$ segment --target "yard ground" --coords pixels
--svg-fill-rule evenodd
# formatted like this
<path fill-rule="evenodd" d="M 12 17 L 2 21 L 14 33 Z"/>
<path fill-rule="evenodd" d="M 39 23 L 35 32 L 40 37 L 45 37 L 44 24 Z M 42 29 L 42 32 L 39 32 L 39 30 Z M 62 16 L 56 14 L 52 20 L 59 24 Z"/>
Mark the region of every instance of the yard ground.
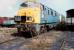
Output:
<path fill-rule="evenodd" d="M 17 31 L 16 28 L 0 28 L 0 42 L 3 42 L 7 40 L 15 38 L 16 37 L 11 36 L 11 34 L 16 32 Z"/>
<path fill-rule="evenodd" d="M 28 39 L 21 37 L 24 39 L 20 41 L 19 39 L 17 43 L 17 41 L 13 41 L 5 44 L 1 44 L 0 47 L 1 50 L 2 50 L 6 49 L 4 50 L 10 50 L 8 49 L 12 48 L 12 50 L 55 50 L 59 49 L 63 39 L 64 39 L 65 35 L 65 33 L 61 31 L 57 31 L 53 30 L 52 31 L 45 33 L 44 33 L 40 35 L 34 36 L 36 37 L 28 38 Z M 10 39 L 13 39 L 17 37 L 10 35 L 16 32 L 17 31 L 16 28 L 0 28 L 0 43 Z M 21 41 L 25 42 L 23 43 L 23 45 Z M 18 44 L 22 44 L 20 45 L 18 47 Z M 16 44 L 15 45 L 15 43 L 16 43 Z M 58 46 L 57 47 L 57 45 L 58 45 Z M 15 48 L 15 46 L 16 46 L 16 47 Z M 1 48 L 2 48 L 3 49 L 1 49 Z"/>

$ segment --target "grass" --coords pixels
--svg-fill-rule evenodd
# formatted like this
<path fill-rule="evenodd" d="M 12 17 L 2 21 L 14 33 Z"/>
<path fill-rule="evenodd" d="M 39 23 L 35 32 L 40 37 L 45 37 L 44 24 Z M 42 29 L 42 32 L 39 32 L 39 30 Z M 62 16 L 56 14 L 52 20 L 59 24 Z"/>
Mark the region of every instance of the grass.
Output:
<path fill-rule="evenodd" d="M 1 33 L 3 30 L 0 30 Z"/>
<path fill-rule="evenodd" d="M 8 32 L 13 33 L 14 33 L 18 30 L 14 29 L 16 30 L 11 30 Z"/>
<path fill-rule="evenodd" d="M 18 30 L 15 28 L 0 28 L 0 33 L 4 33 L 5 34 L 10 33 L 14 33 Z"/>
<path fill-rule="evenodd" d="M 51 48 L 55 42 L 56 42 L 60 39 L 61 39 L 62 36 L 63 38 L 62 32 L 60 32 L 52 31 L 50 36 L 49 34 L 45 35 L 47 34 L 39 36 L 36 38 L 34 38 L 32 39 L 30 44 L 26 46 L 31 50 L 46 50 Z"/>
<path fill-rule="evenodd" d="M 32 39 L 32 41 L 28 47 L 31 49 L 29 50 L 46 50 L 46 49 L 51 47 L 53 44 L 53 42 L 55 42 L 54 38 L 45 37 L 43 38 Z"/>

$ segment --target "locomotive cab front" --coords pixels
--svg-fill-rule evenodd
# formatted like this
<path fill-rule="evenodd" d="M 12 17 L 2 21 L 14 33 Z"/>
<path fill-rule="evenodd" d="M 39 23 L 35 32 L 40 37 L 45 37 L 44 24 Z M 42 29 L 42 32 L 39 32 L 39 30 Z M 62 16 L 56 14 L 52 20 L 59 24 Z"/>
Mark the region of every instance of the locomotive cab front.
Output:
<path fill-rule="evenodd" d="M 15 16 L 14 19 L 17 24 L 18 22 L 21 23 L 21 22 L 24 23 L 28 23 L 32 22 L 33 18 L 30 16 Z"/>
<path fill-rule="evenodd" d="M 16 15 L 14 18 L 16 18 L 14 19 L 16 23 L 17 30 L 18 32 L 30 32 L 30 33 L 33 33 L 33 35 L 36 35 L 37 32 L 39 32 L 39 27 L 41 27 L 38 24 L 40 24 L 40 21 L 42 21 L 40 20 L 41 18 L 40 16 L 41 16 L 41 9 L 40 8 L 41 8 L 41 5 L 40 4 L 32 3 L 30 2 L 30 3 L 22 4 L 22 7 L 19 9 Z M 26 33 L 25 34 L 26 34 Z M 27 33 L 28 34 L 28 33 Z"/>

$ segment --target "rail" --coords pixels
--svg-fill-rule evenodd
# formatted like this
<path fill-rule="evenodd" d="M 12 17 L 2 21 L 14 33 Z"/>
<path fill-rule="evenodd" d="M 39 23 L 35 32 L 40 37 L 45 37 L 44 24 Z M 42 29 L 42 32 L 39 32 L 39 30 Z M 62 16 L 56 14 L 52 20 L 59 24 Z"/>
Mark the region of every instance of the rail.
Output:
<path fill-rule="evenodd" d="M 6 43 L 11 41 L 19 39 L 18 37 L 16 38 L 7 40 L 3 42 L 0 42 L 0 44 Z"/>

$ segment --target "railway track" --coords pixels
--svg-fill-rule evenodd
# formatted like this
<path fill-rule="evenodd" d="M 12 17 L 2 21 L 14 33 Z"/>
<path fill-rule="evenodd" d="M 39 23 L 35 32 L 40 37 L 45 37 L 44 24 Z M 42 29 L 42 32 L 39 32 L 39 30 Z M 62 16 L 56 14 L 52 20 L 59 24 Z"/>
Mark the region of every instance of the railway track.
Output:
<path fill-rule="evenodd" d="M 65 38 L 63 40 L 59 49 L 60 50 L 62 49 L 66 41 L 65 41 L 67 38 L 67 33 L 65 33 Z"/>
<path fill-rule="evenodd" d="M 68 32 L 65 32 L 65 37 L 64 38 L 59 40 L 54 44 L 50 50 L 70 50 L 70 47 L 68 47 L 66 48 L 67 45 L 65 44 L 68 44 L 67 40 L 68 42 L 71 37 L 70 35 L 72 35 Z"/>
<path fill-rule="evenodd" d="M 0 50 L 20 50 L 18 49 L 22 46 L 30 43 L 32 38 L 28 39 L 23 39 L 25 38 L 16 37 L 18 38 L 11 39 L 0 43 Z M 64 44 L 65 39 L 61 38 L 60 38 L 56 41 L 58 42 L 53 43 L 55 44 L 53 45 L 51 50 L 62 50 L 60 49 L 64 47 L 62 47 Z M 52 33 L 51 31 L 49 35 L 47 32 L 47 36 L 48 34 L 49 36 L 53 34 Z M 34 38 L 35 38 L 35 37 L 34 36 Z"/>
<path fill-rule="evenodd" d="M 67 35 L 60 48 L 60 50 L 74 50 L 74 32 L 67 32 Z"/>
<path fill-rule="evenodd" d="M 64 42 L 64 38 L 57 40 L 53 45 L 50 50 L 60 50 L 62 48 L 62 44 L 63 45 L 65 41 Z"/>
<path fill-rule="evenodd" d="M 12 48 L 12 50 L 16 49 L 21 46 L 28 41 L 25 41 L 25 39 L 21 38 L 13 38 L 15 39 L 8 40 L 4 42 L 1 42 L 0 45 L 0 50 L 11 50 Z"/>
<path fill-rule="evenodd" d="M 62 49 L 65 43 L 65 40 L 63 40 L 59 49 L 60 50 Z"/>
<path fill-rule="evenodd" d="M 10 39 L 3 42 L 0 42 L 0 45 L 4 43 L 10 42 L 11 41 L 19 39 L 17 38 L 12 38 L 14 39 Z"/>

